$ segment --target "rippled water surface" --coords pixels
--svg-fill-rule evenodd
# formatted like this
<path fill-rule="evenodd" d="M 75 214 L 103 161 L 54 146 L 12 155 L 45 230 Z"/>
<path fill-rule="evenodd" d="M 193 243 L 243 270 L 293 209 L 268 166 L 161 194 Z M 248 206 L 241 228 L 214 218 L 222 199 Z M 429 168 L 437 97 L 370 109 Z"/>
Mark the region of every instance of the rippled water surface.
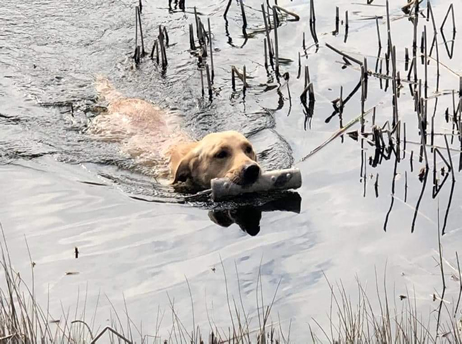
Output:
<path fill-rule="evenodd" d="M 111 304 L 123 314 L 125 301 L 134 324 L 143 323 L 143 333 L 154 333 L 158 309 L 169 311 L 172 301 L 185 326 L 199 325 L 209 330 L 209 319 L 225 329 L 230 326 L 227 297 L 240 297 L 250 316 L 257 316 L 256 292 L 258 275 L 267 304 L 277 289 L 272 318 L 298 342 L 306 342 L 313 316 L 325 325 L 331 297 L 324 273 L 332 283 L 341 280 L 348 293 L 356 294 L 356 277 L 373 290 L 376 269 L 381 276 L 386 267 L 388 284 L 401 294 L 414 289 L 418 306 L 426 315 L 437 306 L 431 295 L 441 287 L 437 258 L 438 226 L 446 232 L 442 239 L 449 277 L 461 239 L 460 142 L 451 117 L 458 103 L 459 79 L 462 74 L 460 24 L 456 15 L 457 34 L 453 38 L 451 15 L 441 35 L 440 27 L 451 2 L 444 0 L 432 2 L 438 36 L 428 64 L 427 133 L 433 124 L 434 142 L 444 159 L 427 147 L 429 167 L 426 185 L 419 180 L 426 161 L 419 158 L 421 137 L 405 64 L 405 47 L 412 57 L 413 24 L 401 9 L 406 1 L 390 1 L 391 31 L 402 86 L 398 105 L 401 145 L 398 159 L 393 151 L 385 153 L 378 164 L 373 163 L 376 152 L 372 134 L 360 141 L 351 138 L 360 127 L 359 122 L 304 162 L 299 161 L 334 134 L 341 124 L 332 102 L 339 97 L 342 86 L 344 100 L 360 81 L 360 66 L 348 63 L 326 43 L 360 61 L 367 59 L 368 70 L 379 71 L 376 15 L 381 38 L 382 73 L 386 73 L 387 28 L 385 2 L 315 1 L 317 47 L 310 32 L 310 6 L 308 0 L 280 1 L 278 5 L 301 16 L 299 21 L 292 21 L 290 16 L 279 16 L 278 37 L 281 76 L 278 83 L 273 68 L 265 69 L 263 20 L 260 1 L 244 1 L 247 24 L 244 35 L 240 2 L 232 1 L 226 20 L 222 17 L 229 1 L 186 0 L 186 11 L 168 10 L 168 1 L 145 1 L 141 15 L 146 49 L 149 53 L 162 25 L 169 32 L 168 67 L 164 70 L 146 55 L 138 66 L 134 65 L 136 1 L 5 1 L 0 10 L 0 218 L 16 269 L 27 275 L 30 267 L 24 236 L 33 257 L 37 296 L 45 303 L 50 295 L 50 310 L 56 318 L 79 305 L 82 314 L 85 294 L 87 318 L 98 308 L 97 324 L 108 324 Z M 203 199 L 186 199 L 154 181 L 143 168 L 122 153 L 116 142 L 101 142 L 87 133 L 88 124 L 108 105 L 98 99 L 93 83 L 96 74 L 106 75 L 125 96 L 147 99 L 180 117 L 182 129 L 196 139 L 212 131 L 235 129 L 247 135 L 257 149 L 262 165 L 269 169 L 297 166 L 303 173 L 303 187 L 282 199 L 264 198 L 252 203 L 242 201 L 217 206 Z M 202 97 L 200 65 L 189 44 L 189 24 L 195 24 L 194 6 L 203 23 L 211 22 L 214 65 L 213 99 L 209 101 L 207 86 Z M 385 80 L 369 74 L 365 110 L 376 107 L 365 119 L 365 133 L 372 133 L 372 126 L 392 125 L 392 82 L 385 91 Z M 301 102 L 307 65 L 316 98 L 312 118 Z M 344 104 L 343 125 L 361 114 L 361 88 Z M 417 54 L 421 51 L 421 34 L 426 25 L 429 51 L 434 34 L 424 1 L 418 29 Z M 244 93 L 240 79 L 232 90 L 231 67 L 246 69 L 248 87 Z M 448 139 L 455 174 L 453 183 L 443 133 Z M 159 329 L 164 337 L 171 328 L 171 317 L 166 315 Z M 458 283 L 448 279 L 448 301 L 457 294 Z M 341 18 L 338 35 L 333 35 L 336 5 Z M 439 185 L 450 175 L 434 198 L 434 171 Z M 418 77 L 424 79 L 424 64 L 417 57 Z M 441 61 L 438 91 L 436 62 L 437 52 Z M 345 39 L 345 10 L 349 16 L 348 34 Z M 460 3 L 453 3 L 456 14 L 462 7 Z M 81 252 L 77 260 L 74 255 L 75 246 Z"/>

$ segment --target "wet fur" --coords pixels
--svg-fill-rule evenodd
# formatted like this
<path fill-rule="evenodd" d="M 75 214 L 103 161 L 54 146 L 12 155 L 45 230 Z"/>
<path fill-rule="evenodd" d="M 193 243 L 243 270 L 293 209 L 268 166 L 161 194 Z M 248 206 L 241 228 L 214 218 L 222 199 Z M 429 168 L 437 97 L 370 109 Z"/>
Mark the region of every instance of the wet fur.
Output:
<path fill-rule="evenodd" d="M 202 189 L 210 187 L 211 178 L 226 177 L 237 183 L 243 182 L 243 172 L 246 166 L 256 163 L 256 155 L 249 141 L 240 133 L 233 131 L 228 131 L 209 134 L 199 141 L 194 141 L 179 128 L 178 119 L 172 114 L 144 100 L 133 98 L 127 98 L 117 91 L 105 77 L 98 76 L 96 80 L 96 89 L 100 97 L 108 103 L 107 112 L 97 116 L 90 126 L 90 132 L 102 139 L 107 140 L 121 142 L 123 152 L 135 159 L 138 163 L 148 167 L 154 176 L 169 180 L 174 185 L 183 185 L 187 188 Z"/>

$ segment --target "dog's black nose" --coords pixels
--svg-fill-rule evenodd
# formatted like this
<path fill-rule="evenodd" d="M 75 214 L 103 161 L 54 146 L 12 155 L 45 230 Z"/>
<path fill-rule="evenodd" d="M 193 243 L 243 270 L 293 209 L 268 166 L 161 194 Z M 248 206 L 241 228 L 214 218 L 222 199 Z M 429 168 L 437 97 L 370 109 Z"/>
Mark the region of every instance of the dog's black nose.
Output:
<path fill-rule="evenodd" d="M 260 174 L 260 168 L 258 165 L 254 164 L 250 165 L 249 165 L 244 168 L 243 175 L 244 183 L 251 184 L 255 182 L 258 178 Z"/>

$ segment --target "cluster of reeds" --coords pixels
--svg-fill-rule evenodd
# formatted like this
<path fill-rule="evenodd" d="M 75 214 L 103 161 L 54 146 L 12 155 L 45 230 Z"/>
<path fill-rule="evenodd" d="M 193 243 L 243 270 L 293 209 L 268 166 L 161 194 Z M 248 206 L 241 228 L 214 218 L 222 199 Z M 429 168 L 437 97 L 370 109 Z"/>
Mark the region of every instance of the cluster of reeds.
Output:
<path fill-rule="evenodd" d="M 152 47 L 150 56 L 151 60 L 155 60 L 157 64 L 161 67 L 162 73 L 165 73 L 168 65 L 168 62 L 166 50 L 169 46 L 169 38 L 166 27 L 159 26 L 159 32 L 157 37 L 154 42 Z M 140 64 L 142 60 L 147 54 L 145 48 L 143 31 L 141 18 L 142 8 L 142 4 L 141 0 L 140 0 L 139 5 L 135 7 L 135 50 L 133 56 L 134 61 L 136 67 Z M 184 1 L 180 1 L 180 7 L 182 3 L 184 7 Z M 138 36 L 140 41 L 140 45 L 138 42 Z"/>
<path fill-rule="evenodd" d="M 202 98 L 205 94 L 204 79 L 204 73 L 205 71 L 209 98 L 208 99 L 213 100 L 213 85 L 215 77 L 215 73 L 213 57 L 213 40 L 210 19 L 207 19 L 207 30 L 205 27 L 197 11 L 196 7 L 194 7 L 194 14 L 195 20 L 194 22 L 196 30 L 194 30 L 194 25 L 190 23 L 189 27 L 190 47 L 190 52 L 196 56 L 198 60 L 198 68 L 200 73 Z M 196 32 L 197 41 L 195 37 L 194 31 Z M 209 56 L 210 62 L 207 60 Z"/>
<path fill-rule="evenodd" d="M 344 68 L 353 68 L 359 71 L 359 81 L 347 97 L 343 98 L 343 87 L 340 88 L 340 97 L 332 101 L 334 109 L 333 114 L 326 118 L 326 123 L 338 115 L 340 128 L 325 142 L 300 160 L 304 161 L 338 137 L 343 138 L 346 129 L 355 123 L 360 122 L 360 130 L 348 133 L 350 137 L 361 142 L 361 162 L 360 177 L 364 187 L 364 196 L 366 196 L 366 183 L 369 178 L 366 172 L 367 160 L 374 169 L 384 160 L 394 159 L 394 171 L 391 184 L 391 203 L 385 219 L 384 229 L 386 230 L 389 216 L 393 207 L 395 196 L 395 177 L 397 170 L 397 164 L 406 158 L 407 144 L 417 144 L 419 148 L 418 161 L 423 164 L 418 175 L 422 185 L 417 202 L 414 208 L 414 215 L 411 227 L 411 233 L 414 229 L 421 201 L 428 183 L 428 177 L 433 175 L 433 188 L 432 197 L 435 199 L 449 178 L 452 182 L 442 233 L 444 234 L 453 195 L 455 179 L 451 151 L 455 151 L 448 144 L 446 135 L 451 137 L 451 145 L 457 136 L 461 144 L 459 152 L 459 171 L 462 170 L 462 96 L 462 77 L 440 62 L 440 56 L 438 38 L 440 34 L 443 38 L 449 59 L 453 56 L 453 41 L 450 45 L 446 40 L 444 34 L 447 23 L 451 22 L 453 39 L 456 31 L 455 24 L 454 5 L 450 4 L 438 32 L 431 1 L 426 2 L 426 16 L 424 16 L 420 1 L 410 1 L 402 9 L 413 25 L 413 41 L 411 49 L 405 48 L 405 61 L 404 66 L 408 78 L 402 78 L 397 63 L 397 47 L 393 44 L 389 1 L 386 1 L 386 15 L 385 19 L 387 39 L 385 51 L 382 55 L 382 44 L 378 16 L 370 17 L 376 22 L 378 51 L 374 70 L 368 70 L 368 58 L 358 59 L 326 42 L 326 46 L 341 56 L 344 63 Z M 378 78 L 381 87 L 386 93 L 391 86 L 392 117 L 379 127 L 375 122 L 375 106 L 371 127 L 367 131 L 365 119 L 366 114 L 370 112 L 365 106 L 368 96 L 368 86 L 370 77 Z M 451 90 L 453 99 L 452 114 L 448 107 L 445 117 L 447 122 L 452 122 L 452 134 L 439 133 L 434 129 L 438 103 L 438 97 L 448 93 L 440 91 L 440 81 L 441 67 L 459 77 L 459 89 Z M 415 113 L 417 120 L 417 131 L 420 137 L 419 143 L 407 139 L 407 129 L 404 116 L 399 113 L 399 100 L 404 83 L 408 83 L 411 96 L 413 97 Z M 344 125 L 343 111 L 347 103 L 361 89 L 361 110 L 358 117 Z M 433 62 L 435 63 L 436 77 L 433 95 L 429 94 L 428 66 Z M 422 17 L 431 23 L 432 30 L 428 30 L 424 24 L 420 37 L 420 51 L 418 51 L 419 44 L 419 21 Z M 334 35 L 339 34 L 339 7 L 335 8 L 335 26 Z M 306 105 L 306 89 L 301 98 L 306 113 L 311 116 L 312 112 Z M 444 136 L 445 146 L 436 146 L 435 136 Z M 408 156 L 412 173 L 414 168 L 413 163 L 414 152 L 411 150 Z M 405 193 L 404 198 L 406 203 L 408 194 L 407 173 L 405 171 Z M 365 143 L 375 147 L 368 159 Z M 428 149 L 433 155 L 433 167 L 429 164 Z M 378 173 L 374 187 L 376 195 L 378 197 Z M 423 67 L 423 75 L 419 74 L 419 60 Z M 429 108 L 431 99 L 435 100 L 433 111 Z M 346 28 L 345 41 L 347 36 L 348 26 L 346 13 L 345 24 Z M 437 170 L 438 159 L 445 165 Z M 301 73 L 301 57 L 299 53 L 299 77 Z M 304 34 L 303 36 L 303 50 L 306 51 Z M 316 22 L 311 18 L 310 25 Z M 412 58 L 408 53 L 412 50 Z M 310 18 L 314 15 L 310 11 Z"/>
<path fill-rule="evenodd" d="M 163 72 L 165 72 L 168 65 L 168 62 L 167 58 L 166 49 L 169 45 L 169 37 L 166 28 L 159 25 L 159 33 L 157 39 L 155 40 L 152 48 L 150 57 L 153 61 L 155 59 L 156 63 L 161 66 Z"/>

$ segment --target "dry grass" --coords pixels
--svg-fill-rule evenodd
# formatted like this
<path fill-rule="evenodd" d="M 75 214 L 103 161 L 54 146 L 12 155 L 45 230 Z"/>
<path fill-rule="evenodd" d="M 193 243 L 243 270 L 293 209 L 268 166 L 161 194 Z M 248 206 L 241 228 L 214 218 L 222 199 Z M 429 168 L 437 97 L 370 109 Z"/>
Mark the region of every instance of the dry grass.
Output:
<path fill-rule="evenodd" d="M 417 309 L 416 298 L 412 294 L 390 296 L 387 289 L 385 276 L 382 288 L 379 283 L 376 274 L 376 289 L 372 299 L 365 289 L 361 282 L 357 280 L 358 293 L 356 301 L 352 302 L 351 297 L 341 283 L 334 286 L 327 280 L 331 293 L 331 303 L 328 318 L 329 327 L 324 328 L 313 318 L 314 325 L 311 329 L 311 338 L 314 343 L 430 343 L 444 342 L 453 343 L 462 343 L 461 337 L 462 333 L 460 328 L 461 322 L 458 306 L 451 310 L 447 306 L 448 302 L 441 302 L 439 307 L 431 314 L 420 314 Z M 435 301 L 441 300 L 438 295 L 434 294 Z M 438 315 L 442 315 L 441 320 Z"/>
<path fill-rule="evenodd" d="M 127 306 L 123 311 L 125 325 L 112 304 L 110 326 L 94 329 L 97 306 L 93 318 L 88 321 L 84 318 L 85 308 L 80 318 L 76 312 L 63 311 L 60 320 L 52 318 L 48 310 L 44 310 L 37 304 L 34 289 L 34 264 L 31 263 L 32 285 L 28 286 L 12 266 L 4 235 L 1 245 L 1 266 L 4 278 L 0 292 L 0 344 L 7 343 L 95 343 L 99 342 L 122 343 L 208 343 L 212 344 L 225 343 L 291 343 L 290 326 L 284 332 L 279 321 L 273 322 L 271 318 L 277 290 L 269 303 L 265 305 L 263 296 L 261 274 L 259 273 L 256 283 L 256 294 L 257 312 L 256 319 L 251 319 L 244 307 L 240 291 L 237 300 L 228 293 L 228 279 L 222 262 L 224 276 L 230 325 L 227 329 L 219 328 L 209 317 L 209 328 L 205 329 L 207 336 L 203 337 L 201 329 L 195 324 L 193 296 L 187 280 L 192 305 L 193 323 L 191 328 L 187 328 L 176 313 L 174 301 L 169 297 L 171 316 L 171 328 L 168 335 L 161 340 L 159 336 L 159 329 L 166 313 L 158 310 L 156 325 L 150 330 L 154 335 L 143 334 L 128 316 Z M 386 285 L 386 276 L 383 277 L 383 284 L 379 284 L 377 276 L 374 296 L 370 296 L 361 282 L 357 279 L 358 294 L 354 296 L 355 302 L 341 283 L 333 284 L 326 280 L 331 292 L 331 304 L 326 306 L 328 313 L 327 326 L 323 327 L 314 318 L 306 335 L 306 342 L 321 343 L 435 343 L 440 342 L 461 343 L 461 321 L 459 311 L 460 296 L 462 292 L 462 285 L 459 260 L 457 255 L 457 268 L 452 267 L 443 257 L 440 248 L 439 255 L 443 285 L 441 297 L 435 293 L 434 300 L 440 301 L 439 306 L 432 314 L 426 315 L 419 314 L 413 295 L 403 295 L 390 297 Z M 453 304 L 453 310 L 449 309 L 444 299 L 445 284 L 443 264 L 451 266 L 453 278 L 458 279 L 460 288 L 458 298 Z M 240 286 L 239 275 L 236 267 L 237 282 Z"/>

